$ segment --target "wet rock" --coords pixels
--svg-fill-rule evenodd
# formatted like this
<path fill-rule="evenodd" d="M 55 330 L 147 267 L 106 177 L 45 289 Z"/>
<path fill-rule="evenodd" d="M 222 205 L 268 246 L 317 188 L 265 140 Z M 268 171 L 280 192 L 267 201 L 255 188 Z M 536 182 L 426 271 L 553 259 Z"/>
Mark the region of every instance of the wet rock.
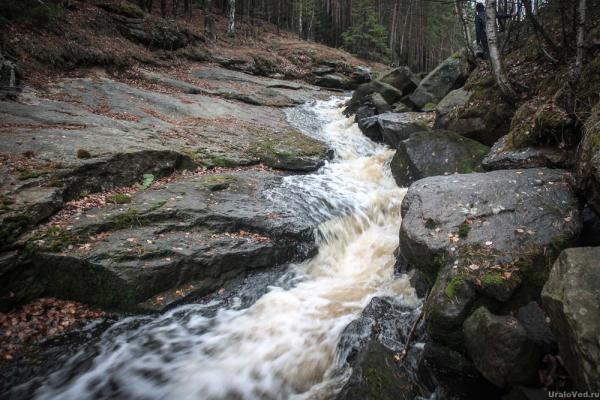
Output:
<path fill-rule="evenodd" d="M 352 375 L 336 399 L 364 399 L 397 398 L 392 396 L 413 396 L 417 394 L 415 386 L 411 379 L 412 374 L 393 357 L 403 350 L 411 329 L 412 322 L 417 316 L 415 309 L 406 305 L 391 297 L 374 297 L 363 311 L 360 317 L 349 324 L 344 330 L 341 335 L 337 351 L 338 357 L 344 365 L 352 367 Z M 420 350 L 412 348 L 406 358 L 408 364 L 417 363 L 420 356 Z M 420 338 L 423 333 L 423 328 L 421 323 L 415 337 Z M 396 376 L 392 382 L 387 379 Z"/>
<path fill-rule="evenodd" d="M 370 82 L 372 78 L 371 70 L 367 67 L 363 66 L 357 66 L 352 69 L 349 74 L 349 77 L 351 81 L 351 88 L 353 89 L 357 87 L 358 85 Z"/>
<path fill-rule="evenodd" d="M 509 137 L 505 136 L 495 143 L 489 153 L 482 162 L 483 168 L 487 170 L 513 169 L 543 167 L 556 168 L 570 168 L 573 164 L 573 156 L 571 151 L 564 149 L 560 149 L 553 147 L 528 147 L 517 149 L 512 149 L 508 143 Z"/>
<path fill-rule="evenodd" d="M 412 73 L 408 67 L 398 67 L 383 74 L 378 80 L 382 82 L 390 85 L 396 88 L 401 91 L 405 95 L 410 94 L 415 91 L 420 82 L 418 78 Z"/>
<path fill-rule="evenodd" d="M 581 225 L 578 200 L 563 177 L 565 171 L 546 169 L 529 169 L 523 171 L 505 170 L 491 172 L 432 177 L 415 182 L 409 189 L 403 201 L 402 210 L 403 219 L 400 231 L 400 253 L 410 265 L 421 270 L 434 285 L 426 305 L 426 325 L 428 333 L 435 340 L 457 349 L 462 347 L 461 326 L 475 304 L 481 302 L 517 308 L 538 297 L 548 275 L 549 268 L 560 250 L 570 245 L 579 235 Z"/>
<path fill-rule="evenodd" d="M 381 141 L 396 149 L 400 142 L 410 137 L 413 134 L 428 129 L 426 121 L 416 119 L 412 113 L 393 113 L 389 112 L 360 120 L 359 127 L 365 135 L 376 141 Z"/>
<path fill-rule="evenodd" d="M 455 112 L 460 107 L 462 107 L 468 103 L 473 94 L 463 88 L 459 88 L 448 93 L 437 105 L 435 109 L 436 113 L 436 119 L 434 124 L 434 128 L 439 129 L 443 129 L 448 126 L 449 121 L 451 117 L 451 113 Z"/>
<path fill-rule="evenodd" d="M 527 332 L 528 340 L 532 342 L 535 346 L 541 350 L 542 354 L 556 353 L 557 349 L 557 346 L 555 338 L 551 331 L 545 312 L 536 302 L 533 301 L 518 309 L 515 315 Z"/>
<path fill-rule="evenodd" d="M 600 102 L 594 108 L 591 115 L 586 122 L 584 128 L 584 136 L 579 146 L 576 167 L 577 189 L 585 197 L 592 208 L 598 213 L 600 213 Z"/>
<path fill-rule="evenodd" d="M 333 74 L 327 74 L 319 77 L 314 81 L 317 86 L 335 89 L 350 89 L 352 85 L 350 79 L 345 76 L 340 74 L 335 73 Z"/>
<path fill-rule="evenodd" d="M 560 355 L 570 376 L 578 390 L 598 391 L 600 387 L 600 346 L 598 340 L 598 333 L 600 329 L 600 269 L 597 264 L 600 257 L 600 248 L 596 247 L 567 249 L 563 251 L 551 270 L 549 278 L 542 292 L 542 298 L 545 309 L 550 318 L 550 325 L 557 338 Z"/>
<path fill-rule="evenodd" d="M 508 387 L 520 384 L 536 383 L 537 373 L 541 358 L 541 352 L 528 338 L 527 331 L 517 319 L 511 316 L 498 316 L 491 313 L 484 307 L 479 307 L 464 323 L 463 329 L 465 338 L 465 344 L 469 355 L 476 367 L 486 379 L 500 387 Z"/>
<path fill-rule="evenodd" d="M 427 332 L 433 340 L 455 349 L 463 350 L 463 342 L 462 325 L 472 310 L 473 305 L 476 299 L 476 293 L 475 286 L 472 280 L 464 277 L 455 270 L 451 268 L 446 268 L 439 273 L 436 281 L 431 290 L 425 306 L 427 311 L 426 326 Z M 431 285 L 431 278 L 427 277 L 429 281 Z"/>
<path fill-rule="evenodd" d="M 361 85 L 355 90 L 344 111 L 347 116 L 355 114 L 357 110 L 364 102 L 367 97 L 368 96 L 374 93 L 379 93 L 389 105 L 393 104 L 402 97 L 402 92 L 394 87 L 388 84 L 376 80 Z"/>
<path fill-rule="evenodd" d="M 422 109 L 428 104 L 436 104 L 446 96 L 450 91 L 459 87 L 464 83 L 465 77 L 461 62 L 460 57 L 451 56 L 437 67 L 422 80 L 417 88 L 409 97 L 411 104 L 418 109 Z"/>
<path fill-rule="evenodd" d="M 397 151 L 391 162 L 391 170 L 397 184 L 402 187 L 408 187 L 412 182 L 429 176 L 442 175 L 447 175 L 455 173 L 469 173 L 481 170 L 481 161 L 490 148 L 453 132 L 439 130 L 414 133 L 406 140 L 398 142 Z"/>
<path fill-rule="evenodd" d="M 431 372 L 435 379 L 435 384 L 440 392 L 442 398 L 474 399 L 478 398 L 495 399 L 499 399 L 499 394 L 496 388 L 484 379 L 480 373 L 474 366 L 472 362 L 459 353 L 447 347 L 441 346 L 433 342 L 427 342 L 425 346 L 423 354 L 423 365 L 426 370 Z"/>
<path fill-rule="evenodd" d="M 394 353 L 376 341 L 368 343 L 363 352 L 358 355 L 353 365 L 352 375 L 337 396 L 335 400 L 414 400 L 417 392 L 406 371 L 394 358 Z"/>
<path fill-rule="evenodd" d="M 358 353 L 362 351 L 367 343 L 375 340 L 394 352 L 399 352 L 404 349 L 412 321 L 416 316 L 413 308 L 403 304 L 391 297 L 374 297 L 361 313 L 360 317 L 349 324 L 341 334 L 337 352 L 341 359 L 348 363 L 352 364 Z"/>
<path fill-rule="evenodd" d="M 311 255 L 314 250 L 312 231 L 314 227 L 309 219 L 277 205 L 273 209 L 264 192 L 281 178 L 271 173 L 251 172 L 239 172 L 225 175 L 202 175 L 173 182 L 157 189 L 141 191 L 131 196 L 131 202 L 126 205 L 112 204 L 89 210 L 78 219 L 69 222 L 73 229 L 54 229 L 33 238 L 26 245 L 33 256 L 31 270 L 23 269 L 22 274 L 35 274 L 37 281 L 43 282 L 45 294 L 105 307 L 124 309 L 161 309 L 187 296 L 204 294 L 219 288 L 227 281 L 252 269 L 269 267 Z"/>

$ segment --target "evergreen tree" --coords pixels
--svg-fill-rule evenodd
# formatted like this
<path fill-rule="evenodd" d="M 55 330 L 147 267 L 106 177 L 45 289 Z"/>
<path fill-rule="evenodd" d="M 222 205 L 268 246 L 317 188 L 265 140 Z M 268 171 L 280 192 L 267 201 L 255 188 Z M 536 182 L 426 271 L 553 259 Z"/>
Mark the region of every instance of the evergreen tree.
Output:
<path fill-rule="evenodd" d="M 360 0 L 358 4 L 354 7 L 352 14 L 352 20 L 353 24 L 342 34 L 343 42 L 346 49 L 364 58 L 373 60 L 386 61 L 389 54 L 388 41 L 388 32 L 386 28 L 379 23 L 377 13 L 369 0 Z"/>

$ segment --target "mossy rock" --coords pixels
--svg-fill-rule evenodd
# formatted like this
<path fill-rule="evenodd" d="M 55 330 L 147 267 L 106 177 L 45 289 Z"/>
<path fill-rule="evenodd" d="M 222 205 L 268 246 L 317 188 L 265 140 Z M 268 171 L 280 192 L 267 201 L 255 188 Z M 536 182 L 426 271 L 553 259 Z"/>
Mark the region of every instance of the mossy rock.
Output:
<path fill-rule="evenodd" d="M 430 176 L 477 172 L 482 170 L 480 165 L 482 160 L 489 151 L 488 147 L 480 143 L 449 131 L 437 130 L 438 131 L 419 132 L 414 134 L 408 139 L 400 142 L 398 149 L 391 163 L 391 170 L 397 184 L 402 187 L 408 186 L 415 181 Z"/>
<path fill-rule="evenodd" d="M 537 99 L 534 99 L 521 105 L 512 119 L 511 126 L 507 142 L 510 149 L 519 149 L 530 146 L 541 146 L 573 144 L 574 125 L 573 122 L 564 109 L 562 109 L 552 102 L 544 103 Z"/>
<path fill-rule="evenodd" d="M 201 187 L 207 188 L 211 191 L 217 191 L 224 190 L 230 187 L 230 185 L 237 183 L 237 177 L 232 175 L 207 175 L 201 177 L 200 182 Z"/>
<path fill-rule="evenodd" d="M 301 133 L 296 131 L 284 131 L 275 138 L 267 138 L 259 136 L 259 140 L 255 141 L 250 147 L 247 153 L 261 162 L 273 168 L 287 170 L 310 171 L 317 169 L 328 158 L 328 150 L 324 144 Z"/>

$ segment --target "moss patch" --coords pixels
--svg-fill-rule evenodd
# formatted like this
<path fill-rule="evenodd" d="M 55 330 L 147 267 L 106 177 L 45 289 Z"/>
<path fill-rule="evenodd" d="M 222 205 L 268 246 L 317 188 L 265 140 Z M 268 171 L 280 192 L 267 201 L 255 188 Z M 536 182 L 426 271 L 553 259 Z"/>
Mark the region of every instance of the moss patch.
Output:
<path fill-rule="evenodd" d="M 464 277 L 461 275 L 455 275 L 446 286 L 444 290 L 444 292 L 447 298 L 451 299 L 455 297 L 456 297 L 457 292 L 458 288 L 464 281 Z"/>
<path fill-rule="evenodd" d="M 107 197 L 106 200 L 108 203 L 119 204 L 126 204 L 131 202 L 131 198 L 128 194 L 118 193 Z"/>
<path fill-rule="evenodd" d="M 459 237 L 464 239 L 465 238 L 467 237 L 471 229 L 470 224 L 466 221 L 465 221 L 459 226 L 458 233 Z"/>
<path fill-rule="evenodd" d="M 117 215 L 113 217 L 109 220 L 109 223 L 113 229 L 118 230 L 131 228 L 135 226 L 142 226 L 144 222 L 144 219 L 140 217 L 138 211 L 134 208 L 130 208 L 125 212 Z"/>
<path fill-rule="evenodd" d="M 45 233 L 35 236 L 28 241 L 25 247 L 26 251 L 33 252 L 40 251 L 55 252 L 59 252 L 65 249 L 70 245 L 78 243 L 79 237 L 75 234 L 57 226 L 52 226 Z"/>
<path fill-rule="evenodd" d="M 428 218 L 425 222 L 425 227 L 428 229 L 435 229 L 439 225 L 437 222 L 430 218 Z"/>

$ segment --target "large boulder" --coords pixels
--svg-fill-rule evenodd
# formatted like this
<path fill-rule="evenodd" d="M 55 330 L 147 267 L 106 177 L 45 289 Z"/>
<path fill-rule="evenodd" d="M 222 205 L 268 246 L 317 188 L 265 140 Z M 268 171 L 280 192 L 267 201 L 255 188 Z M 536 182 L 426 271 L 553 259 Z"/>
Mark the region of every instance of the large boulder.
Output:
<path fill-rule="evenodd" d="M 560 250 L 569 246 L 578 236 L 581 229 L 579 202 L 567 182 L 565 171 L 541 168 L 520 171 L 510 170 L 431 177 L 416 182 L 409 188 L 402 205 L 403 220 L 400 231 L 400 255 L 412 266 L 421 270 L 433 285 L 426 307 L 427 330 L 432 339 L 455 348 L 462 348 L 461 326 L 476 303 L 483 301 L 507 308 L 517 308 L 538 297 L 552 263 Z"/>
<path fill-rule="evenodd" d="M 401 98 L 403 94 L 401 91 L 390 85 L 380 81 L 376 80 L 361 85 L 355 90 L 344 111 L 347 116 L 355 114 L 357 110 L 364 102 L 368 96 L 374 93 L 379 93 L 389 105 L 393 104 Z"/>
<path fill-rule="evenodd" d="M 424 78 L 420 83 L 416 90 L 408 97 L 411 104 L 418 109 L 422 109 L 428 104 L 436 104 L 446 96 L 450 91 L 459 87 L 464 83 L 465 77 L 461 60 L 459 56 L 451 56 L 443 62 Z"/>
<path fill-rule="evenodd" d="M 389 112 L 366 118 L 359 121 L 359 127 L 364 134 L 373 140 L 383 142 L 387 144 L 393 148 L 397 148 L 401 141 L 408 139 L 412 134 L 429 129 L 429 125 L 427 119 L 416 113 L 394 113 Z"/>
<path fill-rule="evenodd" d="M 405 140 L 400 142 L 397 147 L 397 151 L 391 162 L 391 170 L 397 184 L 402 187 L 408 187 L 412 182 L 426 177 L 438 175 L 446 175 L 456 173 L 468 173 L 482 170 L 479 164 L 490 148 L 479 143 L 452 132 L 440 130 L 416 132 Z"/>
<path fill-rule="evenodd" d="M 557 168 L 570 168 L 573 164 L 573 155 L 571 151 L 554 147 L 528 147 L 517 149 L 513 149 L 510 145 L 508 135 L 498 140 L 483 160 L 482 165 L 485 170 L 514 169 L 542 167 Z"/>
<path fill-rule="evenodd" d="M 336 89 L 350 89 L 352 85 L 351 80 L 347 77 L 341 74 L 336 73 L 326 74 L 327 75 L 318 76 L 315 81 L 315 84 L 322 87 Z"/>
<path fill-rule="evenodd" d="M 585 123 L 584 132 L 584 136 L 579 147 L 576 170 L 577 186 L 578 191 L 585 197 L 592 208 L 598 213 L 600 213 L 600 102 L 594 108 L 591 115 Z"/>
<path fill-rule="evenodd" d="M 416 89 L 420 82 L 418 78 L 414 75 L 408 67 L 398 67 L 387 72 L 382 75 L 378 80 L 394 87 L 401 91 L 405 95 L 411 94 Z"/>
<path fill-rule="evenodd" d="M 363 84 L 372 81 L 372 76 L 371 71 L 368 67 L 362 66 L 356 66 L 350 71 L 349 76 L 351 83 L 352 88 L 354 88 L 361 84 Z"/>
<path fill-rule="evenodd" d="M 510 316 L 496 316 L 484 307 L 479 307 L 464 323 L 463 328 L 465 339 L 465 344 L 469 355 L 477 368 L 486 379 L 500 387 L 508 387 L 520 384 L 536 383 L 536 379 L 541 358 L 541 352 L 529 339 L 526 330 L 517 318 Z"/>
<path fill-rule="evenodd" d="M 433 128 L 442 129 L 447 126 L 451 117 L 453 112 L 456 112 L 458 108 L 466 105 L 470 100 L 473 94 L 463 88 L 459 88 L 448 93 L 437 105 L 435 109 L 436 113 L 436 119 Z"/>
<path fill-rule="evenodd" d="M 436 128 L 451 130 L 489 146 L 493 145 L 496 141 L 509 132 L 514 111 L 514 105 L 506 103 L 500 96 L 494 80 L 487 70 L 476 69 L 470 76 L 464 87 L 471 95 L 468 103 L 454 109 L 454 112 L 447 113 L 444 118 L 438 118 Z"/>
<path fill-rule="evenodd" d="M 589 248 L 574 248 L 563 251 L 551 270 L 549 278 L 542 292 L 542 297 L 545 308 L 550 318 L 551 327 L 557 338 L 561 357 L 569 374 L 573 380 L 577 389 L 584 391 L 600 391 L 600 342 L 598 336 L 600 329 L 600 247 Z"/>

